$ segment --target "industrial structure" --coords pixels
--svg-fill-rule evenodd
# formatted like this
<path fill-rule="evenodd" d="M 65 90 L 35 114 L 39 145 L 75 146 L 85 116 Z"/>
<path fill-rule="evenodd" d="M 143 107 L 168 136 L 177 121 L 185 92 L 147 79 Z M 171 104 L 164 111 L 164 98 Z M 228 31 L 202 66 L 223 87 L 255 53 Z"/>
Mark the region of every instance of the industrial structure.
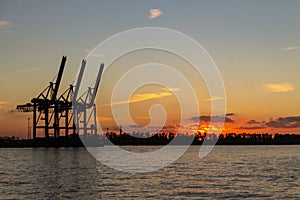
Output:
<path fill-rule="evenodd" d="M 83 73 L 85 66 L 85 61 L 83 61 L 77 81 L 74 93 L 73 105 L 74 117 L 75 115 L 74 121 L 75 121 L 78 132 L 78 134 L 81 130 L 83 133 L 87 133 L 90 131 L 91 134 L 97 134 L 97 127 L 96 106 L 94 102 L 98 89 L 102 74 L 104 68 L 104 64 L 102 63 L 101 63 L 97 76 L 94 86 L 95 87 L 88 87 L 87 91 L 77 98 L 80 85 L 82 78 Z"/>
<path fill-rule="evenodd" d="M 32 131 L 33 140 L 37 138 L 38 129 L 39 130 L 43 131 L 43 137 L 47 139 L 50 138 L 57 138 L 61 137 L 61 132 L 64 131 L 64 137 L 68 137 L 70 133 L 75 134 L 83 133 L 84 134 L 97 134 L 96 104 L 94 103 L 104 66 L 102 62 L 95 83 L 93 87 L 88 87 L 86 91 L 82 95 L 78 97 L 79 90 L 85 68 L 86 68 L 86 60 L 82 60 L 81 66 L 75 86 L 71 84 L 68 89 L 58 96 L 59 89 L 66 63 L 66 56 L 63 56 L 61 62 L 56 80 L 56 82 L 50 82 L 48 86 L 36 97 L 30 101 L 32 102 L 17 106 L 17 110 L 20 112 L 33 112 L 32 122 L 33 120 Z"/>

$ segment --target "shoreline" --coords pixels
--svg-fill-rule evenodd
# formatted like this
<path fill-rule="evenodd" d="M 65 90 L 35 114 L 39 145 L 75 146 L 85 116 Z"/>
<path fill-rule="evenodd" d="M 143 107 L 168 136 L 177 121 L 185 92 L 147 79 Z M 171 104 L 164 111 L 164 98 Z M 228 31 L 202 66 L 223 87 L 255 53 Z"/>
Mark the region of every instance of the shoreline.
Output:
<path fill-rule="evenodd" d="M 71 137 L 65 138 L 66 137 L 45 139 L 46 138 L 37 138 L 36 140 L 28 139 L 0 139 L 0 148 L 68 148 L 91 147 L 99 147 L 116 145 L 119 146 L 164 146 L 169 144 L 173 140 L 152 140 L 149 138 L 139 138 L 135 140 L 120 140 L 116 139 L 108 141 L 108 139 L 97 139 L 85 140 L 83 145 L 83 143 L 79 136 L 75 137 Z M 278 141 L 274 140 L 268 141 L 251 141 L 224 139 L 220 138 L 215 145 L 222 146 L 271 146 L 296 145 L 300 145 L 300 135 L 296 139 L 290 140 L 286 140 Z M 203 142 L 194 139 L 191 144 L 186 143 L 186 145 L 193 146 L 201 146 Z M 169 145 L 176 146 L 184 146 L 185 144 L 174 143 Z M 208 143 L 204 145 L 209 145 Z"/>

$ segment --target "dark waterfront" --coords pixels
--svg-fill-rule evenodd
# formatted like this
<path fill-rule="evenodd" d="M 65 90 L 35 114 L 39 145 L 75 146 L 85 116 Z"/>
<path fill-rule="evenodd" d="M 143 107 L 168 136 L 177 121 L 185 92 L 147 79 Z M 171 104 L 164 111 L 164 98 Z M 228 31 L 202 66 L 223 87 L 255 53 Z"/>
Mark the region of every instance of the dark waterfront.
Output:
<path fill-rule="evenodd" d="M 72 147 L 95 146 L 112 145 L 112 143 L 116 145 L 145 145 L 149 146 L 154 145 L 168 145 L 176 137 L 180 137 L 184 140 L 185 139 L 189 140 L 194 135 L 177 135 L 171 132 L 167 133 L 158 133 L 150 137 L 141 134 L 137 135 L 125 133 L 118 134 L 111 132 L 106 134 L 106 138 L 104 135 L 89 135 L 91 134 L 81 135 L 73 134 L 67 137 L 51 138 L 22 139 L 14 137 L 0 137 L 0 147 Z M 208 141 L 215 141 L 214 144 L 219 145 L 300 145 L 300 134 L 274 134 L 274 135 L 266 133 L 262 134 L 250 134 L 244 133 L 240 134 L 232 133 L 226 133 L 219 136 L 215 135 L 208 135 Z M 195 134 L 195 135 L 191 142 L 192 145 L 201 145 L 206 137 L 206 134 L 200 134 Z M 177 145 L 183 145 L 178 143 Z M 84 144 L 81 142 L 84 141 Z"/>

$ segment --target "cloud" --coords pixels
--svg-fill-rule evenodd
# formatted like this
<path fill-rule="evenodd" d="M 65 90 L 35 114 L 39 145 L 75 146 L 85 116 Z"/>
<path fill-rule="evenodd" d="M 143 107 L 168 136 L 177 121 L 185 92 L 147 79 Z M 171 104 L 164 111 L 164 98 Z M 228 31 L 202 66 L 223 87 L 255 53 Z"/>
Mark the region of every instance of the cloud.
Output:
<path fill-rule="evenodd" d="M 281 117 L 274 120 L 270 120 L 270 121 L 266 123 L 266 126 L 274 128 L 299 128 L 300 126 L 300 116 L 291 116 L 289 117 Z"/>
<path fill-rule="evenodd" d="M 11 103 L 12 102 L 6 101 L 0 101 L 0 108 L 3 108 L 4 105 Z"/>
<path fill-rule="evenodd" d="M 231 116 L 235 115 L 235 113 L 227 113 L 226 116 Z"/>
<path fill-rule="evenodd" d="M 6 101 L 0 101 L 0 105 L 2 105 L 7 104 L 12 102 Z"/>
<path fill-rule="evenodd" d="M 11 22 L 10 22 L 6 20 L 0 20 L 0 31 L 6 33 L 12 32 L 10 29 L 12 26 Z"/>
<path fill-rule="evenodd" d="M 212 96 L 212 97 L 207 99 L 203 99 L 203 101 L 215 101 L 222 100 L 225 98 L 217 96 Z"/>
<path fill-rule="evenodd" d="M 44 69 L 45 68 L 39 67 L 35 67 L 37 68 L 31 68 L 17 71 L 16 73 L 25 73 L 37 71 Z"/>
<path fill-rule="evenodd" d="M 261 124 L 261 122 L 254 120 L 250 120 L 245 123 L 250 124 L 252 125 L 255 124 Z"/>
<path fill-rule="evenodd" d="M 292 46 L 290 47 L 283 48 L 280 50 L 285 51 L 293 51 L 299 48 L 299 46 Z"/>
<path fill-rule="evenodd" d="M 150 9 L 149 12 L 149 17 L 147 18 L 152 19 L 153 19 L 158 17 L 164 13 L 159 9 Z"/>
<path fill-rule="evenodd" d="M 202 121 L 205 122 L 211 122 L 209 121 L 217 122 L 221 122 L 225 121 L 223 122 L 233 123 L 234 121 L 228 117 L 214 116 L 204 115 L 200 115 L 202 116 L 196 116 L 189 119 L 196 122 Z"/>
<path fill-rule="evenodd" d="M 181 90 L 178 88 L 162 88 L 163 90 L 169 92 L 169 91 L 172 92 L 177 92 Z"/>
<path fill-rule="evenodd" d="M 267 84 L 263 84 L 264 89 L 265 89 L 271 92 L 289 92 L 294 90 L 294 85 L 293 85 L 290 83 L 265 83 Z"/>
<path fill-rule="evenodd" d="M 131 98 L 130 103 L 135 102 L 145 101 L 147 100 L 156 99 L 168 96 L 170 96 L 173 94 L 170 92 L 162 92 L 158 93 L 148 93 L 140 94 L 136 94 Z"/>
<path fill-rule="evenodd" d="M 245 126 L 241 126 L 236 129 L 247 130 L 253 130 L 262 129 L 266 128 L 265 121 L 263 121 L 261 122 L 254 119 L 250 120 L 247 121 Z"/>
<path fill-rule="evenodd" d="M 267 127 L 263 126 L 249 126 L 251 127 L 247 126 L 242 126 L 237 129 L 251 130 L 263 129 Z"/>
<path fill-rule="evenodd" d="M 8 28 L 12 25 L 11 24 L 9 21 L 5 20 L 0 20 L 0 28 Z"/>
<path fill-rule="evenodd" d="M 114 102 L 111 104 L 105 104 L 101 106 L 121 105 L 124 104 L 135 103 L 150 100 L 157 99 L 173 95 L 172 92 L 162 92 L 158 93 L 151 93 L 137 94 L 133 95 L 131 99 L 129 100 Z"/>

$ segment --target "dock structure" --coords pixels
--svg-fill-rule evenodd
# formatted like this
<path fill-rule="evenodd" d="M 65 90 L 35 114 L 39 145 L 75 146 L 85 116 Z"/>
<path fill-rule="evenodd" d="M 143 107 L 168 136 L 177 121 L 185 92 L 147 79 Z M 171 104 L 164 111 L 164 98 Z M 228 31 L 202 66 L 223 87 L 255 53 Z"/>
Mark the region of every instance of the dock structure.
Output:
<path fill-rule="evenodd" d="M 83 74 L 81 74 L 82 68 L 81 68 L 77 81 L 78 84 L 75 89 L 73 102 L 75 102 L 75 105 L 73 105 L 74 116 L 76 117 L 75 120 L 76 125 L 78 132 L 88 133 L 93 134 L 97 134 L 97 117 L 95 100 L 98 89 L 101 79 L 104 67 L 104 63 L 101 63 L 100 66 L 95 83 L 93 87 L 88 87 L 88 88 L 81 96 L 77 97 L 78 96 L 78 92 Z"/>
<path fill-rule="evenodd" d="M 32 121 L 32 139 L 35 140 L 38 136 L 38 131 L 43 132 L 42 138 L 57 138 L 61 137 L 61 132 L 64 131 L 64 137 L 68 137 L 70 133 L 75 134 L 79 134 L 80 131 L 85 134 L 97 134 L 96 104 L 94 103 L 104 66 L 102 62 L 101 64 L 96 81 L 93 87 L 88 87 L 85 93 L 78 97 L 79 90 L 86 65 L 86 60 L 82 60 L 80 69 L 75 86 L 71 84 L 68 89 L 63 92 L 59 97 L 58 94 L 66 63 L 67 57 L 63 55 L 57 76 L 57 77 L 55 82 L 49 82 L 49 85 L 36 97 L 31 99 L 32 102 L 21 105 L 17 105 L 16 109 L 20 112 L 33 112 Z M 91 123 L 91 127 L 87 125 Z M 90 112 L 90 115 L 86 114 Z"/>

